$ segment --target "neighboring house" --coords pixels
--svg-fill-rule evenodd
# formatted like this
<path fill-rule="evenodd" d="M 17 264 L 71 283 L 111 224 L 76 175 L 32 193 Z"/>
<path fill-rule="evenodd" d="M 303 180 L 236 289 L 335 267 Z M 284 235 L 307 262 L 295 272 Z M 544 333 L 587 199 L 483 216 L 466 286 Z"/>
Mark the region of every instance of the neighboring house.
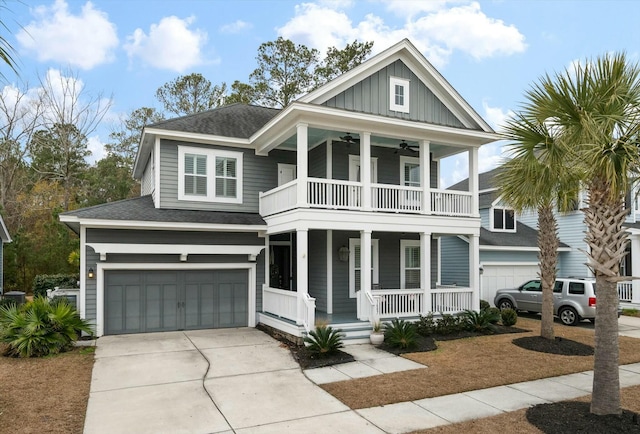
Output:
<path fill-rule="evenodd" d="M 4 244 L 10 243 L 12 241 L 8 231 L 4 222 L 0 214 L 0 295 L 4 293 L 4 289 L 3 285 L 4 279 L 4 271 L 3 267 L 4 255 L 3 251 L 4 249 Z"/>
<path fill-rule="evenodd" d="M 407 39 L 402 41 L 281 110 L 236 104 L 144 127 L 133 176 L 141 181 L 141 197 L 63 213 L 59 218 L 80 235 L 81 255 L 81 315 L 95 322 L 97 335 L 188 329 L 266 325 L 300 338 L 320 320 L 348 329 L 371 330 L 369 323 L 379 318 L 412 317 L 429 312 L 455 312 L 479 307 L 479 278 L 478 147 L 498 139 L 495 133 Z M 442 288 L 439 280 L 445 278 L 438 254 L 440 236 L 462 236 L 470 240 L 466 262 L 468 285 Z M 465 192 L 438 189 L 440 158 L 468 152 L 471 183 Z"/>
<path fill-rule="evenodd" d="M 517 214 L 500 200 L 498 191 L 493 182 L 493 178 L 501 169 L 497 168 L 479 175 L 480 211 L 482 226 L 480 236 L 481 298 L 492 303 L 497 289 L 515 287 L 527 281 L 538 277 L 539 269 L 538 263 L 537 226 L 538 217 L 536 211 L 527 211 L 521 214 Z M 560 242 L 557 273 L 558 277 L 589 277 L 594 275 L 586 265 L 587 259 L 584 252 L 588 249 L 584 239 L 586 229 L 583 212 L 579 210 L 584 206 L 584 193 L 581 193 L 574 211 L 556 214 Z M 632 276 L 632 270 L 640 270 L 640 210 L 634 201 L 628 220 L 628 230 L 630 238 L 627 256 L 621 265 L 621 276 Z M 459 238 L 449 237 L 441 243 L 443 267 L 452 260 L 459 261 L 466 242 Z M 632 292 L 635 284 L 630 281 L 619 283 L 620 300 L 628 302 L 640 303 L 640 287 Z M 464 285 L 465 269 L 457 277 L 451 269 L 447 276 Z M 463 190 L 467 188 L 468 181 L 464 180 L 448 189 L 453 190 Z M 442 284 L 451 284 L 451 281 L 443 280 Z M 631 254 L 634 249 L 638 254 Z"/>

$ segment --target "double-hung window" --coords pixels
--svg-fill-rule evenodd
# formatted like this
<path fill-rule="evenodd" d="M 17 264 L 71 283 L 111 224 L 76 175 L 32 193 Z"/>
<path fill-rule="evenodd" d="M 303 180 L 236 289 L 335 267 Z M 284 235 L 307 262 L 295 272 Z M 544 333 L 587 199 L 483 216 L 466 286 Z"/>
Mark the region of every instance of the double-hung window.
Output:
<path fill-rule="evenodd" d="M 179 167 L 178 174 L 178 200 L 202 201 L 231 203 L 242 203 L 242 152 L 238 152 L 222 150 L 180 146 L 178 150 Z"/>
<path fill-rule="evenodd" d="M 410 81 L 406 79 L 395 77 L 390 77 L 389 81 L 390 99 L 389 98 L 390 106 L 390 110 L 406 113 L 409 113 L 409 87 Z"/>
<path fill-rule="evenodd" d="M 421 270 L 420 247 L 420 240 L 401 240 L 401 289 L 415 289 L 420 288 L 421 284 L 420 279 Z"/>
<path fill-rule="evenodd" d="M 361 289 L 361 246 L 359 238 L 353 238 L 349 240 L 349 290 L 350 298 L 356 298 L 356 292 Z M 379 285 L 379 240 L 375 239 L 372 239 L 371 266 L 371 281 L 372 285 Z"/>

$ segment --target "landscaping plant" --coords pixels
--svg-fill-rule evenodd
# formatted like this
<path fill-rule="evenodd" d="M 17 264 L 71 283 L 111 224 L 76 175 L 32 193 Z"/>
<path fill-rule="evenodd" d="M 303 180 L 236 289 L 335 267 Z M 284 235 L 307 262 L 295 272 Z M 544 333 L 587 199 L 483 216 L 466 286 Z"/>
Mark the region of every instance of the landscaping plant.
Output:
<path fill-rule="evenodd" d="M 461 317 L 448 314 L 442 314 L 441 318 L 436 321 L 435 333 L 445 335 L 455 333 L 461 331 L 465 329 L 465 324 Z"/>
<path fill-rule="evenodd" d="M 508 327 L 512 326 L 516 324 L 518 318 L 517 313 L 514 309 L 505 309 L 501 311 L 501 320 L 503 325 Z"/>
<path fill-rule="evenodd" d="M 411 322 L 400 320 L 396 318 L 389 323 L 385 324 L 385 342 L 392 346 L 404 349 L 412 347 L 417 344 L 417 336 L 418 336 L 415 324 Z"/>
<path fill-rule="evenodd" d="M 336 330 L 329 326 L 325 325 L 318 325 L 315 330 L 310 331 L 308 336 L 304 337 L 304 341 L 307 345 L 307 350 L 320 356 L 324 356 L 335 352 L 344 346 L 342 340 L 342 331 L 339 329 Z"/>
<path fill-rule="evenodd" d="M 486 310 L 475 311 L 471 310 L 465 310 L 462 317 L 462 322 L 467 330 L 482 333 L 492 333 L 495 329 L 495 325 L 500 319 L 500 313 L 487 308 Z"/>
<path fill-rule="evenodd" d="M 433 317 L 433 313 L 428 313 L 426 316 L 420 315 L 419 320 L 416 324 L 418 334 L 424 336 L 428 336 L 434 333 L 436 329 L 436 323 Z"/>
<path fill-rule="evenodd" d="M 485 300 L 480 300 L 480 310 L 485 310 L 490 308 L 491 307 L 489 302 Z"/>
<path fill-rule="evenodd" d="M 0 307 L 0 340 L 8 345 L 6 354 L 11 356 L 26 357 L 40 357 L 65 351 L 71 348 L 82 332 L 92 334 L 92 329 L 89 323 L 80 317 L 77 311 L 65 301 L 58 301 L 53 305 L 45 297 L 36 297 L 33 301 L 19 307 L 14 305 Z"/>

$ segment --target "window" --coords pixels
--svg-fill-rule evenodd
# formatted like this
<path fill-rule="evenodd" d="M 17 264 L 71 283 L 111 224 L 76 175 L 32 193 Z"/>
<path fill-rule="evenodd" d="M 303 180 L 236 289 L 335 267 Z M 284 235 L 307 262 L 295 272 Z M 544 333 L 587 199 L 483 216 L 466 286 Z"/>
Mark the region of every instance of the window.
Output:
<path fill-rule="evenodd" d="M 493 208 L 491 216 L 492 218 L 492 229 L 495 231 L 506 231 L 515 232 L 515 215 L 514 210 L 506 208 Z"/>
<path fill-rule="evenodd" d="M 390 110 L 406 113 L 409 113 L 409 80 L 395 77 L 390 77 Z"/>
<path fill-rule="evenodd" d="M 420 170 L 419 159 L 414 157 L 408 157 L 400 156 L 401 172 L 401 183 L 405 186 L 420 187 Z"/>
<path fill-rule="evenodd" d="M 420 288 L 421 284 L 420 279 L 421 269 L 420 248 L 420 244 L 419 240 L 401 240 L 401 289 L 413 289 Z"/>
<path fill-rule="evenodd" d="M 541 283 L 539 280 L 533 280 L 524 284 L 521 289 L 525 291 L 538 292 L 542 292 Z"/>
<path fill-rule="evenodd" d="M 563 281 L 556 281 L 554 285 L 553 292 L 556 293 L 562 293 L 562 291 L 564 283 Z"/>
<path fill-rule="evenodd" d="M 350 298 L 356 298 L 356 291 L 359 291 L 361 287 L 361 253 L 360 238 L 354 238 L 349 240 L 349 288 Z M 378 239 L 372 239 L 372 252 L 371 257 L 372 267 L 371 271 L 372 275 L 371 281 L 373 285 L 379 285 L 379 266 Z"/>
<path fill-rule="evenodd" d="M 184 200 L 218 202 L 231 203 L 242 203 L 242 153 L 230 151 L 180 146 L 178 150 L 179 165 L 178 184 L 178 200 Z"/>
<path fill-rule="evenodd" d="M 583 295 L 585 292 L 585 287 L 584 283 L 578 282 L 569 282 L 569 288 L 568 293 L 570 294 Z"/>

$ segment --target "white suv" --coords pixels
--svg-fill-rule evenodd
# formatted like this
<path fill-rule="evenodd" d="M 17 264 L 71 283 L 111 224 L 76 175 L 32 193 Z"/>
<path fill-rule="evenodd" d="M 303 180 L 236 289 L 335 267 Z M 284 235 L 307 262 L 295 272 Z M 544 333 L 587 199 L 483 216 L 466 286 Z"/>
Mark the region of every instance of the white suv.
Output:
<path fill-rule="evenodd" d="M 559 317 L 563 324 L 571 326 L 576 325 L 581 319 L 588 319 L 595 322 L 596 310 L 596 297 L 595 278 L 557 278 L 553 289 L 554 297 L 554 314 Z M 517 288 L 498 290 L 494 299 L 495 306 L 501 309 L 509 308 L 537 313 L 541 313 L 542 299 L 541 281 L 538 279 L 529 281 Z"/>

